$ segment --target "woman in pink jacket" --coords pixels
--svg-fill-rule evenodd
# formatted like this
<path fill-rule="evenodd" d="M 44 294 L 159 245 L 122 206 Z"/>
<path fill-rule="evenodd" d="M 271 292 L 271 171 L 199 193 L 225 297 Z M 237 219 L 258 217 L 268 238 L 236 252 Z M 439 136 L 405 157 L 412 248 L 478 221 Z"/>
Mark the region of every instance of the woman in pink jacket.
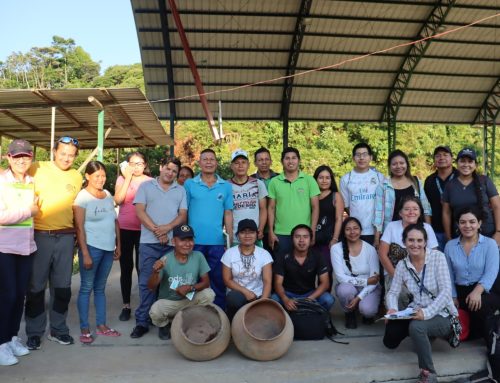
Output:
<path fill-rule="evenodd" d="M 26 140 L 15 140 L 9 145 L 7 159 L 10 167 L 4 172 L 0 174 L 0 313 L 0 365 L 6 366 L 18 363 L 17 357 L 28 354 L 29 350 L 23 345 L 17 335 L 19 330 L 27 290 L 32 267 L 33 256 L 36 250 L 32 217 L 38 213 L 37 202 L 35 198 L 32 180 L 27 174 L 32 162 L 33 152 L 32 147 Z"/>

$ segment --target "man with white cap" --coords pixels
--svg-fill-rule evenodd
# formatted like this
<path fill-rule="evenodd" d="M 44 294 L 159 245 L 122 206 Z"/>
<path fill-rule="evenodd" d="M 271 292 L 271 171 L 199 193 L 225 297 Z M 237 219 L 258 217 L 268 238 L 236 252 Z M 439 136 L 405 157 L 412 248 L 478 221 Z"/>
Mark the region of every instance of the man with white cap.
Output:
<path fill-rule="evenodd" d="M 260 245 L 264 234 L 264 230 L 267 220 L 267 202 L 266 198 L 268 194 L 265 183 L 253 177 L 248 176 L 249 165 L 250 165 L 247 152 L 241 149 L 237 149 L 232 153 L 231 160 L 231 168 L 233 175 L 229 182 L 231 183 L 233 196 L 233 232 L 237 233 L 238 223 L 244 219 L 252 219 L 256 224 L 258 228 L 258 238 Z M 239 242 L 235 233 L 233 240 L 235 244 Z"/>

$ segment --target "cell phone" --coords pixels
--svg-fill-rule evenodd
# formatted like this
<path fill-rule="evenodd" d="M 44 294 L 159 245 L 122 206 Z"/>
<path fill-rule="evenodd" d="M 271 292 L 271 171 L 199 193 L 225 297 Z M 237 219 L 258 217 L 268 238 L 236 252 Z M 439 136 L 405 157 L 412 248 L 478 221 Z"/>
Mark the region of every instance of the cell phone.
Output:
<path fill-rule="evenodd" d="M 123 173 L 126 168 L 128 167 L 128 162 L 126 161 L 124 161 L 120 163 L 119 166 L 122 173 Z"/>

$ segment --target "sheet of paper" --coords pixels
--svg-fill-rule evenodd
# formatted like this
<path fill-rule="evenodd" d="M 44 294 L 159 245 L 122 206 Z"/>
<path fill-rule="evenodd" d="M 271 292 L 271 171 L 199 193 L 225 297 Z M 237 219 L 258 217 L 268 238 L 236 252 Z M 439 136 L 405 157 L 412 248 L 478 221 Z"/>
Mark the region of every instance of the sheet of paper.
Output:
<path fill-rule="evenodd" d="M 412 319 L 413 318 L 413 314 L 417 311 L 413 308 L 409 307 L 405 309 L 391 314 L 387 314 L 383 316 L 385 317 L 383 318 L 391 320 Z"/>

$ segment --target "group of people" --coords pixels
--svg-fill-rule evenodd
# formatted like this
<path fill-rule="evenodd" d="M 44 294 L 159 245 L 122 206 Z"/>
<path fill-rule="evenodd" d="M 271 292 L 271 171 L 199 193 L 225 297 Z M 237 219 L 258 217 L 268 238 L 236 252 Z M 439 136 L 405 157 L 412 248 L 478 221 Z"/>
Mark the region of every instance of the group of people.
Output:
<path fill-rule="evenodd" d="M 451 320 L 459 308 L 470 313 L 472 338 L 484 336 L 485 322 L 500 306 L 500 291 L 497 286 L 500 234 L 500 197 L 491 179 L 477 173 L 476 151 L 464 147 L 456 157 L 456 169 L 449 146 L 437 146 L 434 152 L 434 172 L 423 182 L 412 175 L 407 154 L 397 149 L 389 154 L 387 177 L 372 167 L 373 152 L 367 143 L 359 143 L 352 148 L 353 169 L 341 177 L 338 189 L 332 169 L 322 164 L 311 177 L 300 170 L 300 152 L 292 146 L 284 149 L 281 156 L 282 173 L 274 173 L 269 149 L 259 148 L 253 156 L 257 172 L 249 176 L 250 156 L 240 148 L 231 154 L 232 179 L 226 181 L 218 175 L 216 152 L 207 148 L 200 153 L 198 175 L 173 157 L 161 161 L 159 177 L 151 178 L 146 157 L 140 152 L 129 153 L 116 182 L 114 198 L 104 187 L 107 172 L 103 163 L 90 161 L 85 170 L 85 183 L 72 165 L 79 148 L 77 139 L 62 136 L 54 145 L 54 162 L 32 162 L 33 151 L 28 141 L 14 140 L 8 148 L 9 168 L 0 174 L 0 295 L 6 303 L 0 309 L 0 365 L 17 364 L 17 358 L 41 347 L 41 338 L 46 329 L 45 290 L 48 281 L 50 288 L 49 339 L 62 344 L 74 343 L 66 323 L 75 235 L 78 243 L 81 284 L 77 302 L 82 343 L 92 343 L 96 335 L 116 337 L 122 334 L 107 325 L 105 287 L 114 260 L 120 260 L 123 305 L 119 319 L 127 322 L 131 317 L 131 293 L 134 265 L 138 275 L 139 299 L 131 338 L 139 338 L 149 331 L 151 323 L 159 327 L 159 338 L 169 339 L 172 316 L 187 305 L 215 302 L 232 318 L 240 307 L 255 299 L 272 298 L 289 310 L 296 310 L 295 298 L 312 298 L 329 311 L 334 304 L 333 290 L 345 315 L 346 328 L 357 328 L 357 310 L 366 324 L 373 323 L 384 295 L 388 314 L 407 307 L 414 308 L 412 319 L 387 322 L 383 344 L 394 349 L 407 335 L 413 340 L 418 356 L 421 382 L 437 381 L 428 337 L 450 337 Z M 89 297 L 93 290 L 96 315 L 95 332 L 89 324 Z M 28 343 L 24 346 L 17 335 L 24 308 Z"/>

